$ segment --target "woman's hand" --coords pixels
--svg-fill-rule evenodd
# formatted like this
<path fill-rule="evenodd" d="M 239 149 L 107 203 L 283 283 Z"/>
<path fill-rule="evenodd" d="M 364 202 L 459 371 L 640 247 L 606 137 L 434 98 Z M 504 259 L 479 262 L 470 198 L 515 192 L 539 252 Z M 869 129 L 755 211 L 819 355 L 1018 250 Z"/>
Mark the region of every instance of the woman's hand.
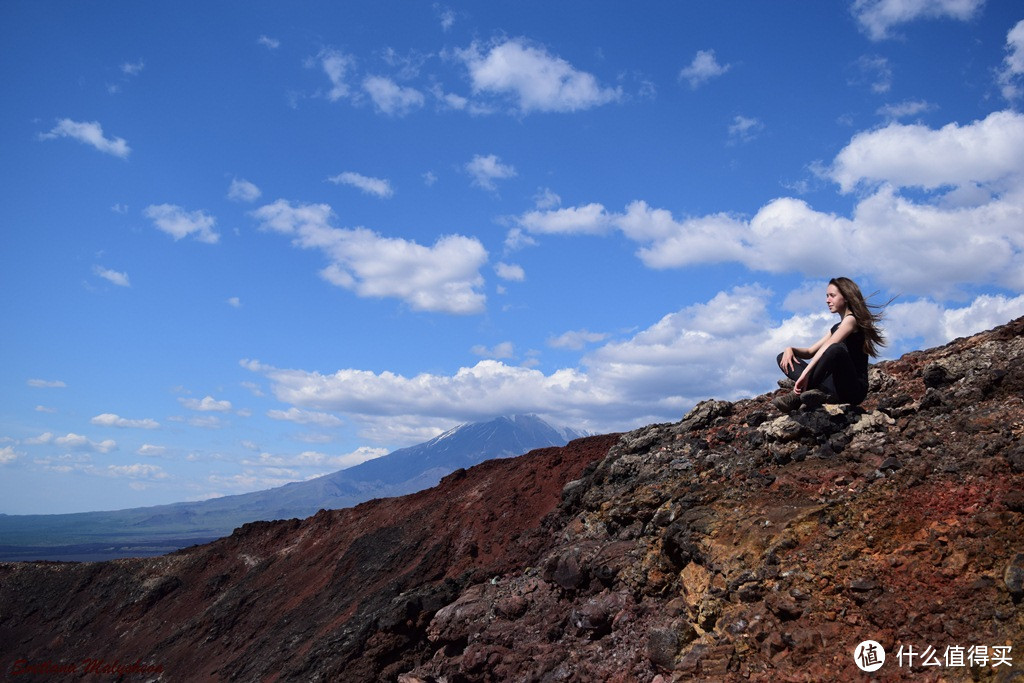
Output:
<path fill-rule="evenodd" d="M 793 347 L 787 347 L 784 351 L 780 362 L 780 366 L 785 373 L 790 373 L 795 365 L 795 358 L 796 358 Z"/>
<path fill-rule="evenodd" d="M 799 394 L 805 390 L 807 382 L 807 373 L 805 372 L 795 383 L 793 390 L 794 394 Z"/>

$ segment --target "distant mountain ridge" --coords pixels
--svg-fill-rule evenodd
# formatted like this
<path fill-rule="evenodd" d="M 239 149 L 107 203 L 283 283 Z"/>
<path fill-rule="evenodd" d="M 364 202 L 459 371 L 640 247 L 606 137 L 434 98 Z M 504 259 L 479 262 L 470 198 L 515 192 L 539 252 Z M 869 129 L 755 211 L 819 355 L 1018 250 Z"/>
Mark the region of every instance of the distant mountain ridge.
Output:
<path fill-rule="evenodd" d="M 353 506 L 372 499 L 399 496 L 429 488 L 455 470 L 471 467 L 486 460 L 516 456 L 537 448 L 563 445 L 586 434 L 564 427 L 555 427 L 535 415 L 509 415 L 483 422 L 463 424 L 426 442 L 399 450 L 356 466 L 312 479 L 261 491 L 206 500 L 113 511 L 47 515 L 0 515 L 0 561 L 39 559 L 78 560 L 97 560 L 160 554 L 227 535 L 244 524 L 255 521 L 309 517 L 321 509 L 335 509 Z"/>

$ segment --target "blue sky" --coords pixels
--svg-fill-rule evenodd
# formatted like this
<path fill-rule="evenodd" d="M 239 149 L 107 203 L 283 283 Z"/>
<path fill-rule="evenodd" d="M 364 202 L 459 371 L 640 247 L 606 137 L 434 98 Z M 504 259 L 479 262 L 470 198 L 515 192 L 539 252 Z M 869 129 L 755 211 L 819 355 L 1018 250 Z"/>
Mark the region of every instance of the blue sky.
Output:
<path fill-rule="evenodd" d="M 114 509 L 240 493 L 324 474 L 429 438 L 457 424 L 520 411 L 599 433 L 677 419 L 703 398 L 739 399 L 775 388 L 774 355 L 786 345 L 814 342 L 830 324 L 823 287 L 834 274 L 852 277 L 879 302 L 900 295 L 888 310 L 886 358 L 1000 324 L 1024 313 L 1024 7 L 1010 0 L 859 0 L 855 2 L 518 2 L 84 3 L 13 0 L 0 4 L 1 165 L 0 512 L 14 514 Z"/>

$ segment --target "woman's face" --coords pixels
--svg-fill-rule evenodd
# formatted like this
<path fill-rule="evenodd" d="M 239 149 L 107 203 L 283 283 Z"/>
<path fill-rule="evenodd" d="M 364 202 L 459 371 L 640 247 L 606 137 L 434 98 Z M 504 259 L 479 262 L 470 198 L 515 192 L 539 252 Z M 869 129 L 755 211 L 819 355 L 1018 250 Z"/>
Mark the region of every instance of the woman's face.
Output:
<path fill-rule="evenodd" d="M 826 299 L 829 310 L 833 313 L 845 313 L 847 306 L 845 299 L 836 286 L 831 284 L 827 287 L 826 294 Z"/>

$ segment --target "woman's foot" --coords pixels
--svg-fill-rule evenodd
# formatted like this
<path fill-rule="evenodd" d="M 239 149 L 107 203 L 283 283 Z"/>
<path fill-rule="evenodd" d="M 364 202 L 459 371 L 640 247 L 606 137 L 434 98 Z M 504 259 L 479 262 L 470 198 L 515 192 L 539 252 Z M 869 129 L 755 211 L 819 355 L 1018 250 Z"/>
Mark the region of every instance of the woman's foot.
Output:
<path fill-rule="evenodd" d="M 787 414 L 799 408 L 802 402 L 801 396 L 793 392 L 789 392 L 773 399 L 772 404 L 782 412 Z"/>

